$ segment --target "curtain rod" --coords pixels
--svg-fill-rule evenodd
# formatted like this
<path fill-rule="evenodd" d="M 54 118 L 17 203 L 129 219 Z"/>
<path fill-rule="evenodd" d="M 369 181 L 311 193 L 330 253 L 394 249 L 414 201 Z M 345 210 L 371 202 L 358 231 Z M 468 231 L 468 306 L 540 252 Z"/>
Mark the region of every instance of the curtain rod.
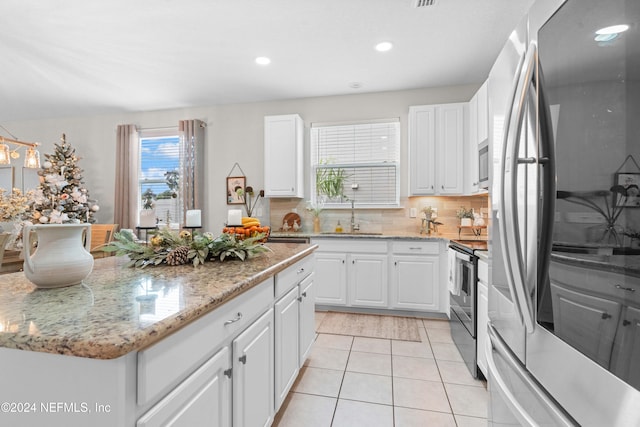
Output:
<path fill-rule="evenodd" d="M 6 142 L 11 143 L 16 145 L 20 145 L 34 148 L 38 146 L 40 144 L 36 142 L 34 143 L 21 141 L 0 136 L 0 143 L 4 143 Z"/>

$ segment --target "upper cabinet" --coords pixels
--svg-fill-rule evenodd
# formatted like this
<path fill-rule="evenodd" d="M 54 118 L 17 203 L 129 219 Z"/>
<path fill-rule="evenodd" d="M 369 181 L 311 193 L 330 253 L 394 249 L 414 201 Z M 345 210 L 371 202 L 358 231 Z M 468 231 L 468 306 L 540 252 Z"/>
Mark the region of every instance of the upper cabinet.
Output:
<path fill-rule="evenodd" d="M 440 194 L 463 194 L 464 188 L 463 172 L 464 160 L 463 154 L 465 135 L 465 112 L 468 108 L 468 103 L 453 103 L 447 104 L 416 106 L 409 107 L 409 133 L 410 187 L 409 196 Z"/>
<path fill-rule="evenodd" d="M 295 113 L 290 115 L 265 116 L 264 128 L 265 132 L 264 147 L 264 166 L 265 176 L 264 181 L 266 197 L 289 197 L 304 198 L 303 179 L 303 156 L 304 124 L 301 117 Z"/>
<path fill-rule="evenodd" d="M 479 182 L 479 145 L 488 140 L 488 118 L 487 83 L 485 82 L 474 95 L 469 103 L 468 137 L 465 143 L 465 173 L 464 190 L 465 194 L 475 194 L 480 191 Z"/>

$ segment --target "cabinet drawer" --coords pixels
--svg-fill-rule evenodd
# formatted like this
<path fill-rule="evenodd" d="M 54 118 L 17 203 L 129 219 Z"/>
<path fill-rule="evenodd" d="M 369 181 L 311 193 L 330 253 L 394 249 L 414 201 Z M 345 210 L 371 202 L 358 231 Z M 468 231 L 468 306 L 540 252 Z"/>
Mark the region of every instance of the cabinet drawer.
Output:
<path fill-rule="evenodd" d="M 174 334 L 138 353 L 137 386 L 137 400 L 139 405 L 144 405 L 167 393 L 212 355 L 219 345 L 242 330 L 269 307 L 273 300 L 274 291 L 273 278 L 270 278 L 201 318 Z"/>
<path fill-rule="evenodd" d="M 356 238 L 335 238 L 330 239 L 314 239 L 313 243 L 319 245 L 318 251 L 327 252 L 358 253 L 387 253 L 387 242 L 382 240 L 375 240 Z"/>
<path fill-rule="evenodd" d="M 315 262 L 315 256 L 312 254 L 292 265 L 286 269 L 276 274 L 275 279 L 275 295 L 276 299 L 285 294 L 289 290 L 299 283 L 314 270 Z"/>
<path fill-rule="evenodd" d="M 408 241 L 396 241 L 392 243 L 392 253 L 397 254 L 423 254 L 438 255 L 440 252 L 440 242 L 430 242 Z"/>

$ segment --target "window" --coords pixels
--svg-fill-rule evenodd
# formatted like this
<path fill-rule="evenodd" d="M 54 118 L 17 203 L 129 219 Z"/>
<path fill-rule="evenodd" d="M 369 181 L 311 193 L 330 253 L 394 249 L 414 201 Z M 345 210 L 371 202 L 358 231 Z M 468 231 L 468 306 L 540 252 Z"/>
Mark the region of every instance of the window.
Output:
<path fill-rule="evenodd" d="M 350 124 L 312 124 L 311 133 L 311 182 L 313 201 L 323 202 L 326 207 L 351 207 L 352 200 L 357 207 L 399 207 L 399 176 L 400 126 L 398 118 L 389 120 Z"/>
<path fill-rule="evenodd" d="M 182 215 L 182 209 L 180 189 L 181 174 L 180 161 L 180 139 L 177 128 L 168 130 L 141 130 L 139 139 L 140 145 L 140 153 L 138 199 L 140 209 L 154 207 L 157 217 L 163 224 L 180 223 Z"/>

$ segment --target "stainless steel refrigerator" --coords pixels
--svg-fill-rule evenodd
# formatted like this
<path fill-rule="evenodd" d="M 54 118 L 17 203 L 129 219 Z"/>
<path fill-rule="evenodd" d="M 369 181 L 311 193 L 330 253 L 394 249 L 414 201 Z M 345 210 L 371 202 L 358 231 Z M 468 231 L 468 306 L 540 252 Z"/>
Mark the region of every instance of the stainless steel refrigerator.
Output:
<path fill-rule="evenodd" d="M 489 369 L 490 425 L 593 426 L 640 426 L 640 250 L 638 244 L 640 225 L 640 166 L 640 0 L 538 0 L 510 37 L 491 70 L 488 84 L 489 96 L 492 222 L 490 231 L 489 344 L 486 349 Z"/>

